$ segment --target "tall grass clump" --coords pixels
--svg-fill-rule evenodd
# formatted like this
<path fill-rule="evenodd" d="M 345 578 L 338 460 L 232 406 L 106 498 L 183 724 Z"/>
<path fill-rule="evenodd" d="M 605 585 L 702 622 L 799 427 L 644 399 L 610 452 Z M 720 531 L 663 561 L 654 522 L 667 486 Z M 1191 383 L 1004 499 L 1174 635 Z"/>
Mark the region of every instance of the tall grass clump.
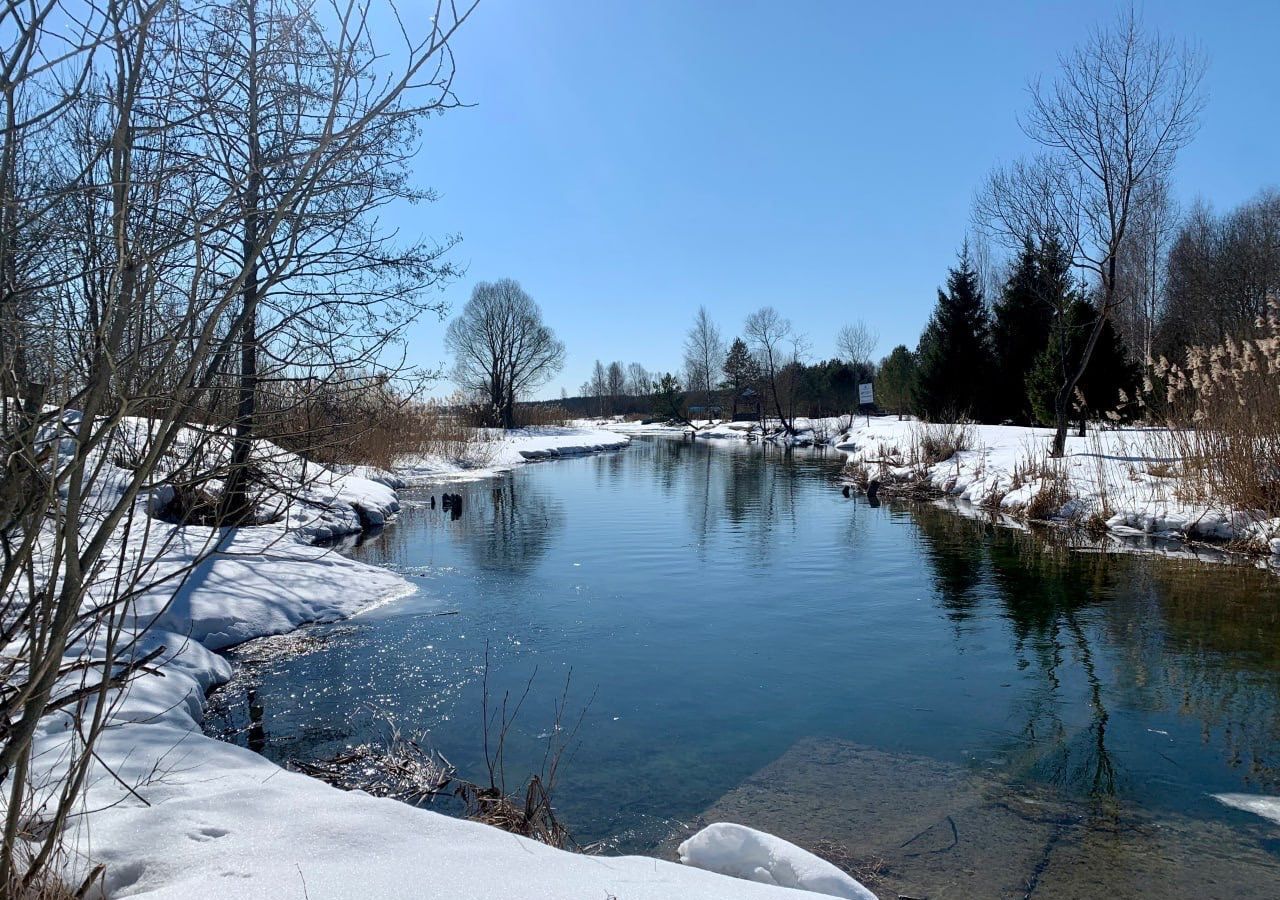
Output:
<path fill-rule="evenodd" d="M 949 460 L 958 452 L 975 448 L 975 431 L 971 422 L 959 421 L 953 423 L 927 424 L 913 432 L 912 439 L 913 445 L 911 454 L 914 462 L 924 468 Z"/>
<path fill-rule="evenodd" d="M 1148 390 L 1162 400 L 1172 439 L 1184 461 L 1184 469 L 1202 500 L 1219 501 L 1239 510 L 1257 511 L 1270 516 L 1280 515 L 1280 300 L 1274 297 L 1269 300 L 1267 314 L 1257 320 L 1254 336 L 1238 339 L 1229 337 L 1217 344 L 1191 347 L 1182 366 L 1161 358 L 1154 367 L 1158 384 L 1147 383 Z"/>

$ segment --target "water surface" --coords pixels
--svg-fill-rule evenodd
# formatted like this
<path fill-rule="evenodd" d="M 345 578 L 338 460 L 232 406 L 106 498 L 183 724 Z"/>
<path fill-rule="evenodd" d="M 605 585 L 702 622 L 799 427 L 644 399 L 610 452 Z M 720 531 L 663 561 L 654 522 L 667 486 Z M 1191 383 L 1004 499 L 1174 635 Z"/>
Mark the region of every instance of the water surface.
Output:
<path fill-rule="evenodd" d="M 1124 811 L 1223 828 L 1274 861 L 1280 851 L 1276 829 L 1211 799 L 1214 792 L 1280 792 L 1280 581 L 1257 568 L 1127 554 L 1074 552 L 1060 541 L 968 519 L 927 504 L 873 506 L 839 491 L 840 455 L 724 443 L 652 439 L 611 454 L 531 465 L 498 478 L 448 487 L 465 498 L 460 518 L 424 503 L 440 487 L 409 491 L 407 509 L 383 534 L 350 551 L 359 558 L 403 572 L 422 587 L 418 595 L 332 626 L 322 649 L 248 666 L 219 699 L 210 727 L 240 727 L 245 686 L 254 687 L 267 715 L 263 752 L 280 761 L 326 757 L 378 731 L 378 714 L 389 711 L 405 729 L 423 730 L 465 776 L 483 779 L 482 677 L 488 648 L 490 709 L 527 693 L 507 741 L 508 782 L 540 767 L 563 695 L 566 727 L 582 720 L 559 776 L 557 806 L 578 839 L 634 852 L 666 848 L 671 835 L 793 749 L 826 739 L 875 751 L 875 759 L 927 760 L 952 781 L 972 773 L 988 792 L 1045 792 L 1081 810 Z M 867 801 L 875 780 L 814 766 L 819 790 Z"/>

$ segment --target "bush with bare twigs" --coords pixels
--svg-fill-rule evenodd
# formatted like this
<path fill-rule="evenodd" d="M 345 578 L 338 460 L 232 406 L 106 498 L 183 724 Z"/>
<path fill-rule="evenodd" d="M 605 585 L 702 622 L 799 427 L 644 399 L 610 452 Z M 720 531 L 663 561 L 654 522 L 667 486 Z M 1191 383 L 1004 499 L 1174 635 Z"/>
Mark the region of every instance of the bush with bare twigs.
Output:
<path fill-rule="evenodd" d="M 455 794 L 464 803 L 466 817 L 561 849 L 578 846 L 563 823 L 558 820 L 553 803 L 553 797 L 561 765 L 574 742 L 590 702 L 582 708 L 576 720 L 568 727 L 565 722 L 572 672 L 566 678 L 564 688 L 556 704 L 554 721 L 549 733 L 540 771 L 532 774 L 515 790 L 508 790 L 505 760 L 506 742 L 511 729 L 531 689 L 537 670 L 529 678 L 520 697 L 511 705 L 511 694 L 504 694 L 500 706 L 491 712 L 489 690 L 489 651 L 486 645 L 482 708 L 484 720 L 484 751 L 489 783 L 483 784 L 458 779 Z"/>

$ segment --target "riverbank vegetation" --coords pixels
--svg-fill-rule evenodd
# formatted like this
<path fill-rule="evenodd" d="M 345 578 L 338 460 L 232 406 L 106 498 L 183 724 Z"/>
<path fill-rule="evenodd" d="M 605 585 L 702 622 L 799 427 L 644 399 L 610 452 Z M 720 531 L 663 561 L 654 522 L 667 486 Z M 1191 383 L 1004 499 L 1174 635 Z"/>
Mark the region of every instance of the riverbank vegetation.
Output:
<path fill-rule="evenodd" d="M 0 486 L 0 785 L 5 795 L 0 894 L 32 896 L 47 886 L 89 782 L 105 776 L 96 748 L 120 706 L 124 686 L 181 650 L 153 640 L 137 606 L 142 598 L 176 590 L 217 545 L 220 526 L 281 526 L 299 505 L 369 523 L 383 521 L 395 499 L 387 488 L 330 471 L 324 461 L 386 462 L 386 436 L 421 423 L 428 411 L 408 403 L 420 375 L 389 361 L 410 322 L 445 312 L 438 290 L 457 273 L 447 254 L 456 238 L 408 238 L 379 223 L 388 205 L 432 201 L 409 167 L 427 119 L 456 107 L 450 40 L 471 9 L 437 4 L 433 18 L 401 23 L 395 44 L 375 45 L 366 7 L 324 9 L 288 0 L 242 0 L 191 5 L 141 0 L 98 4 L 0 3 L 0 31 L 5 73 L 0 90 L 0 431 L 6 466 Z M 387 497 L 363 508 L 355 495 L 366 488 Z M 37 753 L 37 742 L 61 731 L 65 738 Z M 349 527 L 334 520 L 312 532 Z"/>

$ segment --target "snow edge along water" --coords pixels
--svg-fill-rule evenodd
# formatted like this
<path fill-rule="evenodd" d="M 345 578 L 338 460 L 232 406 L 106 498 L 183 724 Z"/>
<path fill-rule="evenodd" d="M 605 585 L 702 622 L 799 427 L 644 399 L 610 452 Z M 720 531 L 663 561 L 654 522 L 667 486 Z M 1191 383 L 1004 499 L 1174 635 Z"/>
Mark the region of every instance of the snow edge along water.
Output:
<path fill-rule="evenodd" d="M 221 531 L 147 521 L 167 548 L 156 575 L 201 560 L 179 587 L 145 594 L 134 610 L 144 652 L 163 644 L 167 649 L 159 670 L 135 680 L 114 710 L 96 751 L 104 763 L 89 780 L 79 815 L 68 833 L 67 879 L 75 884 L 96 864 L 106 865 L 100 889 L 105 896 L 144 896 L 156 898 L 347 897 L 418 897 L 427 884 L 433 897 L 469 900 L 498 897 L 558 900 L 612 896 L 636 900 L 682 897 L 691 900 L 767 899 L 797 896 L 796 890 L 735 879 L 696 867 L 644 857 L 589 857 L 561 851 L 499 830 L 354 791 L 349 793 L 288 770 L 247 749 L 206 736 L 201 729 L 206 693 L 232 675 L 229 661 L 216 652 L 248 639 L 290 631 L 305 623 L 337 620 L 415 590 L 401 575 L 348 558 L 314 543 L 386 523 L 400 507 L 396 491 L 406 478 L 365 468 L 342 472 L 324 471 L 307 489 L 313 504 L 305 516 L 289 510 L 280 524 Z M 414 461 L 404 476 L 413 481 L 482 477 L 530 461 L 625 447 L 629 437 L 565 427 L 507 436 L 483 469 L 451 469 L 440 462 Z M 67 720 L 49 717 L 37 741 L 38 768 L 51 780 L 69 735 Z M 791 872 L 808 854 L 774 838 L 769 864 Z M 152 498 L 141 501 L 136 514 L 145 515 Z"/>

